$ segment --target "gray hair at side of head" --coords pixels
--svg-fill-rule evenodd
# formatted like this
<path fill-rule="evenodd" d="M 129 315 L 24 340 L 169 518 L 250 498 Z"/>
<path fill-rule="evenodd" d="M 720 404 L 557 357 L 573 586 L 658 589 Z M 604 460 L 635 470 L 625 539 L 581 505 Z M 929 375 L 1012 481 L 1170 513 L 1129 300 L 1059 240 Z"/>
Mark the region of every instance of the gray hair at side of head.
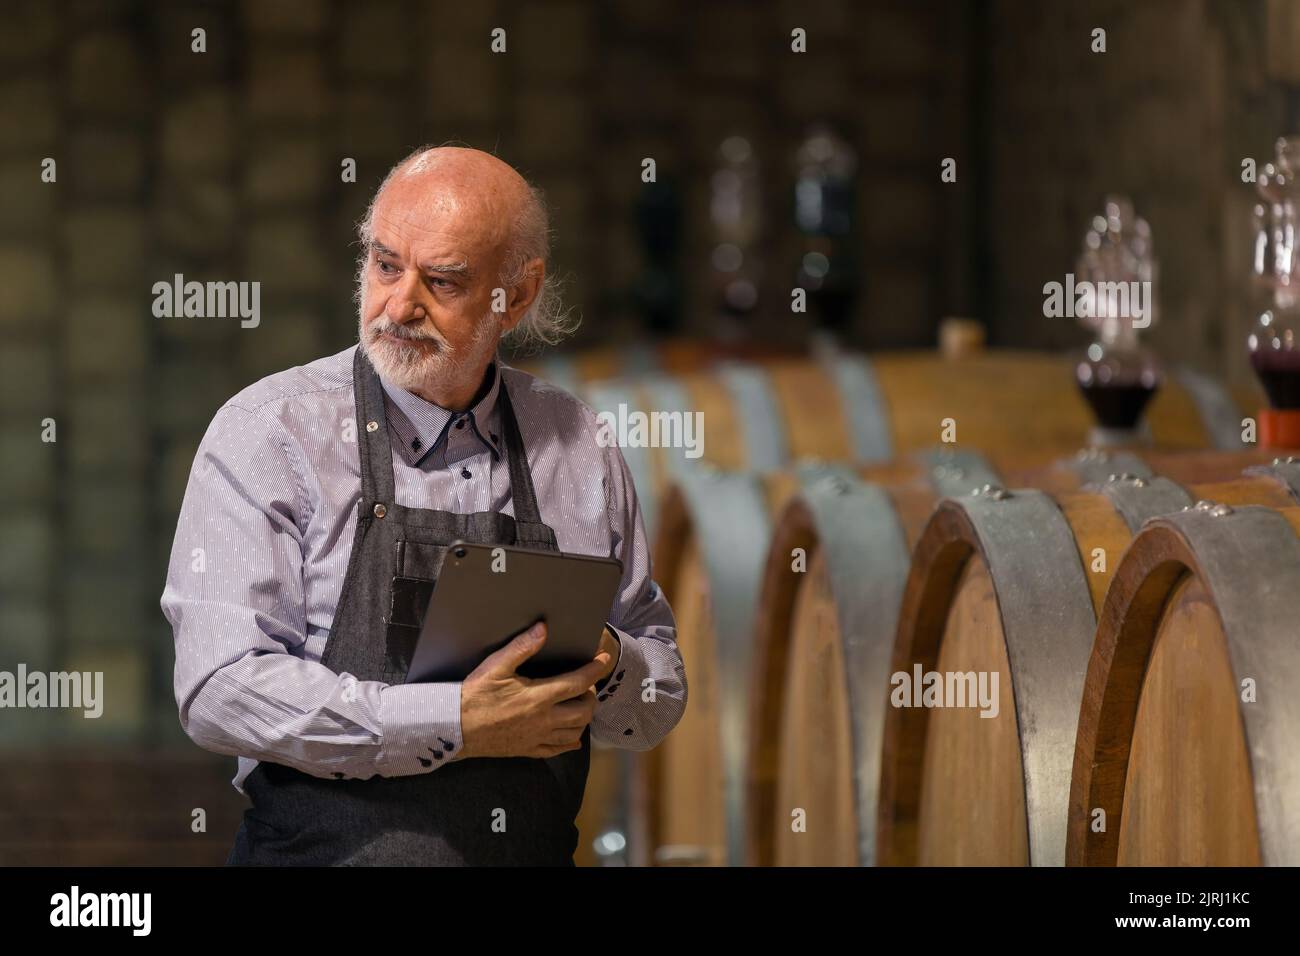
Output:
<path fill-rule="evenodd" d="M 551 230 L 543 191 L 525 180 L 529 194 L 510 229 L 510 235 L 498 280 L 502 288 L 508 289 L 529 277 L 529 262 L 539 258 L 549 265 Z M 562 281 L 548 270 L 537 296 L 520 322 L 503 336 L 502 342 L 521 354 L 557 344 L 576 330 L 582 320 L 563 306 L 561 291 Z M 437 146 L 425 145 L 413 151 L 391 168 L 375 192 L 357 229 L 360 246 L 354 298 L 359 305 L 373 237 L 373 216 L 377 199 L 399 172 L 417 172 L 422 168 L 424 155 Z M 463 144 L 446 142 L 445 146 L 458 146 Z"/>
<path fill-rule="evenodd" d="M 550 236 L 549 217 L 543 192 L 537 187 L 528 182 L 528 197 L 523 203 L 510 232 L 511 237 L 504 255 L 500 282 L 503 288 L 510 288 L 530 277 L 529 263 L 538 258 L 549 266 Z M 580 323 L 580 318 L 564 308 L 560 291 L 561 281 L 547 270 L 537 296 L 520 322 L 503 337 L 504 342 L 521 351 L 529 351 L 556 344 L 574 332 Z"/>

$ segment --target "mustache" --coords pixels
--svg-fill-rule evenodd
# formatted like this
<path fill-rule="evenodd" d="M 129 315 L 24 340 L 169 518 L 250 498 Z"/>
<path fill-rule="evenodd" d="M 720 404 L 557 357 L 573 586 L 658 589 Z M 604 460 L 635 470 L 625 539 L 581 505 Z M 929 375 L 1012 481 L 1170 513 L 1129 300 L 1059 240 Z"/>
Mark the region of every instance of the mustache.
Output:
<path fill-rule="evenodd" d="M 387 320 L 379 320 L 371 324 L 370 333 L 372 340 L 386 334 L 394 338 L 411 341 L 424 341 L 436 343 L 445 349 L 449 344 L 440 336 L 420 333 Z"/>

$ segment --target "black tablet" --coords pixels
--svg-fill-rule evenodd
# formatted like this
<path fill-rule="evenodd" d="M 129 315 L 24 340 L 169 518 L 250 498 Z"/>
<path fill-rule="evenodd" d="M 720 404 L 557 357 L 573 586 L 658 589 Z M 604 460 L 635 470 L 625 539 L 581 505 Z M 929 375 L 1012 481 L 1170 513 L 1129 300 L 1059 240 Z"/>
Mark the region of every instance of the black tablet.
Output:
<path fill-rule="evenodd" d="M 517 670 L 524 677 L 545 677 L 573 670 L 593 660 L 622 576 L 622 563 L 617 559 L 457 541 L 450 545 L 428 604 L 406 682 L 413 683 L 463 680 L 487 657 L 537 621 L 545 620 L 549 629 L 546 644 Z"/>

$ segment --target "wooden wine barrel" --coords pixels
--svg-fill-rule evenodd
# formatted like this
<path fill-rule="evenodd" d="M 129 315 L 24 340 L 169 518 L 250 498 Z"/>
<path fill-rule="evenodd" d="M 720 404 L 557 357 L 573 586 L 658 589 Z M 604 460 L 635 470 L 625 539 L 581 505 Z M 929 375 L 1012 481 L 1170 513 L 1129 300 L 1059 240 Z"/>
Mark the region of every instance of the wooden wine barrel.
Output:
<path fill-rule="evenodd" d="M 819 561 L 817 543 L 842 556 L 833 567 L 855 568 L 864 554 L 878 570 L 835 585 L 847 595 L 840 603 L 847 618 L 872 624 L 872 643 L 888 655 L 911 545 L 939 496 L 966 493 L 1003 475 L 1031 474 L 1056 487 L 1069 488 L 1117 472 L 1150 470 L 1134 453 L 1092 451 L 1055 463 L 1063 453 L 1046 449 L 982 456 L 967 451 L 935 449 L 884 465 L 850 467 L 808 463 L 803 468 L 767 473 L 702 472 L 681 477 L 666 494 L 654 554 L 656 577 L 676 611 L 678 641 L 691 678 L 691 703 L 679 726 L 657 750 L 641 757 L 633 797 L 638 806 L 638 861 L 668 863 L 774 862 L 770 819 L 777 777 L 776 754 L 797 752 L 797 748 L 763 746 L 750 755 L 751 728 L 763 728 L 753 739 L 774 743 L 780 733 L 781 694 L 800 655 L 787 662 L 793 603 L 801 583 L 816 581 L 827 587 L 827 570 Z M 788 509 L 776 528 L 780 543 L 771 546 L 772 516 L 796 495 L 802 507 Z M 789 555 L 803 547 L 811 563 L 810 574 L 792 572 Z M 757 830 L 744 822 L 749 803 L 759 806 Z M 752 674 L 758 674 L 759 691 L 750 703 Z M 1239 471 L 1222 465 L 1225 476 Z"/>
<path fill-rule="evenodd" d="M 1099 609 L 1116 564 L 1132 536 L 1148 518 L 1180 511 L 1199 499 L 1280 507 L 1292 505 L 1300 487 L 1288 465 L 1265 465 L 1229 482 L 1181 484 L 1167 477 L 1116 476 L 1090 491 L 1052 494 L 1037 489 L 1000 490 L 942 502 L 918 539 L 903 596 L 889 677 L 878 685 L 884 722 L 878 808 L 877 861 L 884 864 L 1060 865 L 1065 859 L 1066 817 L 1080 699 Z M 913 681 L 930 674 L 986 676 L 990 693 L 997 674 L 996 703 L 984 709 L 968 706 L 920 706 L 898 674 Z M 1179 478 L 1219 477 L 1202 456 L 1192 456 L 1191 467 L 1180 469 L 1176 458 L 1162 462 L 1159 470 Z M 1235 469 L 1256 455 L 1227 455 L 1222 464 Z"/>
<path fill-rule="evenodd" d="M 1300 509 L 1273 510 L 1208 503 L 1147 523 L 1124 555 L 1103 606 L 1083 685 L 1070 789 L 1066 862 L 1076 865 L 1300 865 L 1300 652 Z M 1300 491 L 1300 463 L 1279 462 Z"/>
<path fill-rule="evenodd" d="M 854 463 L 886 463 L 947 441 L 992 452 L 1016 449 L 1081 447 L 1087 443 L 1094 419 L 1074 384 L 1070 360 L 1058 355 L 1013 351 L 978 353 L 951 361 L 932 352 L 858 353 L 827 351 L 811 358 L 776 358 L 759 362 L 723 361 L 706 368 L 678 373 L 647 373 L 585 383 L 575 392 L 592 407 L 632 426 L 634 412 L 666 423 L 684 423 L 683 416 L 699 412 L 703 423 L 699 458 L 683 447 L 650 447 L 619 441 L 638 491 L 647 530 L 657 527 L 657 502 L 670 481 L 702 461 L 720 469 L 777 470 L 807 458 Z M 1187 372 L 1169 378 L 1149 405 L 1146 420 L 1153 446 L 1173 449 L 1240 448 L 1240 412 L 1228 394 L 1213 381 Z M 954 423 L 955 435 L 943 433 L 946 422 Z"/>
<path fill-rule="evenodd" d="M 929 353 L 899 353 L 874 357 L 829 351 L 811 359 L 770 361 L 764 364 L 723 363 L 707 371 L 590 383 L 583 395 L 592 406 L 617 418 L 630 412 L 700 414 L 703 420 L 703 463 L 715 469 L 774 471 L 808 458 L 864 465 L 910 459 L 954 430 L 960 443 L 976 443 L 996 454 L 1015 450 L 1078 447 L 1091 428 L 1091 415 L 1074 387 L 1069 361 L 1060 357 L 1016 352 L 981 354 L 948 361 Z M 1194 389 L 1171 384 L 1157 395 L 1148 414 L 1151 434 L 1172 447 L 1202 447 L 1212 442 L 1238 442 L 1237 411 L 1222 392 L 1203 382 Z M 658 503 L 669 483 L 702 470 L 682 449 L 620 444 L 640 496 L 644 523 L 653 536 L 659 529 Z M 754 554 L 755 561 L 716 559 L 747 583 L 724 603 L 744 611 L 719 610 L 734 626 L 727 627 L 743 649 L 729 661 L 747 660 L 756 572 L 765 550 L 766 525 L 757 525 L 759 542 L 725 549 L 727 554 Z M 652 841 L 659 859 L 715 859 L 718 844 L 687 837 Z M 732 782 L 725 804 L 734 808 L 744 805 L 743 758 L 732 756 L 723 775 Z M 899 510 L 913 509 L 924 518 L 937 495 L 931 487 L 896 494 Z M 743 858 L 744 826 L 734 811 L 728 815 L 727 861 Z M 729 751 L 744 752 L 744 733 L 725 732 Z M 649 827 L 659 827 L 658 811 L 648 804 Z M 727 726 L 747 726 L 743 710 Z M 726 699 L 743 703 L 748 693 L 724 694 Z M 695 830 L 714 832 L 708 821 L 696 821 Z M 645 783 L 653 805 L 660 787 Z M 656 762 L 652 757 L 645 772 L 653 775 Z M 675 739 L 692 736 L 679 727 Z M 697 693 L 690 710 L 700 713 Z M 706 778 L 694 784 L 713 786 Z"/>
<path fill-rule="evenodd" d="M 655 576 L 675 610 L 678 643 L 689 674 L 691 700 L 681 722 L 659 748 L 641 756 L 637 800 L 644 822 L 645 862 L 688 864 L 739 863 L 746 859 L 744 810 L 748 795 L 749 694 L 755 633 L 767 616 L 758 609 L 758 595 L 768 557 L 773 518 L 793 496 L 834 499 L 840 487 L 872 487 L 881 482 L 906 525 L 920 527 L 939 495 L 962 492 L 997 479 L 998 469 L 1049 460 L 1057 454 L 1044 451 L 986 456 L 955 449 L 935 449 L 884 465 L 854 467 L 814 461 L 783 471 L 760 473 L 701 470 L 679 477 L 665 494 L 653 558 Z M 888 552 L 906 572 L 906 548 L 902 545 Z"/>
<path fill-rule="evenodd" d="M 803 494 L 791 501 L 778 520 L 762 590 L 756 633 L 755 691 L 752 702 L 748 858 L 759 864 L 852 864 L 873 862 L 883 705 L 899 607 L 913 545 L 940 492 L 967 494 L 973 483 L 965 480 L 949 491 L 912 480 L 882 487 L 848 486 Z M 1151 475 L 1154 467 L 1180 474 L 1224 478 L 1238 474 L 1243 465 L 1266 459 L 1258 452 L 1240 454 L 1109 451 L 1089 450 L 1043 466 L 1041 456 L 1003 456 L 997 469 L 1011 481 L 1065 492 L 1119 474 Z M 826 749 L 846 739 L 854 743 L 853 759 L 828 759 Z M 810 556 L 807 574 L 791 570 L 789 554 L 798 547 Z M 807 830 L 793 829 L 792 812 L 805 814 Z"/>

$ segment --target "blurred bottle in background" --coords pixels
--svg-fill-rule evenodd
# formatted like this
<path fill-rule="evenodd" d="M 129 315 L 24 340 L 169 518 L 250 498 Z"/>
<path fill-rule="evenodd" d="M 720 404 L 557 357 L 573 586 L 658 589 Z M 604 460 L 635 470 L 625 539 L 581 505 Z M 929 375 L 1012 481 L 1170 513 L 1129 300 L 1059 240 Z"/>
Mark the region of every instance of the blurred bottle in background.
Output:
<path fill-rule="evenodd" d="M 637 236 L 642 250 L 644 267 L 632 291 L 633 302 L 642 319 L 642 325 L 655 338 L 679 333 L 683 327 L 684 292 L 680 263 L 683 241 L 683 206 L 681 192 L 674 177 L 661 173 L 658 181 L 644 184 L 636 205 Z"/>
<path fill-rule="evenodd" d="M 794 220 L 802 239 L 802 254 L 796 270 L 795 285 L 806 290 L 809 307 L 818 330 L 842 337 L 849 329 L 860 286 L 856 260 L 855 199 L 854 175 L 858 159 L 850 145 L 827 125 L 814 126 L 797 150 L 795 159 Z"/>
<path fill-rule="evenodd" d="M 762 226 L 762 197 L 759 165 L 749 139 L 740 135 L 732 135 L 723 140 L 717 151 L 716 164 L 710 183 L 710 219 L 712 227 L 711 270 L 716 336 L 723 341 L 734 342 L 748 337 L 758 303 L 761 280 L 759 245 Z"/>

